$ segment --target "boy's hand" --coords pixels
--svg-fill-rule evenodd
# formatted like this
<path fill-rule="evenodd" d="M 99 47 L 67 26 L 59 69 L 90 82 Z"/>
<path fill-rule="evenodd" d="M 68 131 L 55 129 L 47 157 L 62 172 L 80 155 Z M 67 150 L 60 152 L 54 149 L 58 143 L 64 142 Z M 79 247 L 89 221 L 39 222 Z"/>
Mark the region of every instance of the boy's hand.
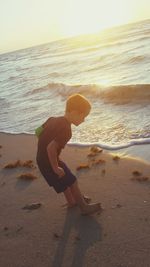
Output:
<path fill-rule="evenodd" d="M 56 171 L 55 172 L 59 177 L 60 178 L 64 176 L 65 174 L 64 170 L 62 169 L 64 168 L 58 167 Z"/>

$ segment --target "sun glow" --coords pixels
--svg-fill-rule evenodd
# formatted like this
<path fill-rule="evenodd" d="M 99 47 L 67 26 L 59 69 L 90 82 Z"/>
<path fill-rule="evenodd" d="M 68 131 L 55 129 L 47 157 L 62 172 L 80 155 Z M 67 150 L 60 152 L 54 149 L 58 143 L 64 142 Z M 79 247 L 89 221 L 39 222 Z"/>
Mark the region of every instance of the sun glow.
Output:
<path fill-rule="evenodd" d="M 131 23 L 133 22 L 150 18 L 150 0 L 73 0 L 43 0 L 45 1 L 37 0 L 6 0 L 4 1 L 0 1 L 0 30 L 1 34 L 0 53 L 11 50 L 10 51 L 44 43 L 51 42 L 56 40 L 73 36 L 97 33 L 106 28 L 111 28 L 118 25 Z"/>
<path fill-rule="evenodd" d="M 75 1 L 71 0 L 66 3 L 65 14 L 61 23 L 61 30 L 66 36 L 71 36 L 90 33 L 94 33 L 106 28 L 121 24 L 128 23 L 131 17 L 132 10 L 131 5 L 129 10 L 129 0 L 124 1 L 118 0 L 104 0 L 106 1 L 100 0 L 77 0 Z"/>

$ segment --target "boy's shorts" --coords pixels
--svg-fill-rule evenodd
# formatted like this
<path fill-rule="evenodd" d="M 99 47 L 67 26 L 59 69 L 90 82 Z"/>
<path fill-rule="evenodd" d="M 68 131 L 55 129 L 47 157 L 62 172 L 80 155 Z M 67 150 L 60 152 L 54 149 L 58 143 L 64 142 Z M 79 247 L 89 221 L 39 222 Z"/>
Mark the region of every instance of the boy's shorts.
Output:
<path fill-rule="evenodd" d="M 63 168 L 65 173 L 65 175 L 64 176 L 60 178 L 57 174 L 55 174 L 51 168 L 46 168 L 40 164 L 38 164 L 38 166 L 40 170 L 41 173 L 49 185 L 50 186 L 52 186 L 57 193 L 59 193 L 63 192 L 69 187 L 76 181 L 76 177 L 75 176 L 70 170 L 64 162 L 59 160 L 59 167 Z"/>

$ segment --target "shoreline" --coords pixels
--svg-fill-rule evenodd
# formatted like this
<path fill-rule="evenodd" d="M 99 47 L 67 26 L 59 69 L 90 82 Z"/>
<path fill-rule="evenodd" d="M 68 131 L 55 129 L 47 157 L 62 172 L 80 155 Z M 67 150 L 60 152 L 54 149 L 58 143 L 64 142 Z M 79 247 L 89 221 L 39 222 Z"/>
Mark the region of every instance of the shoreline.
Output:
<path fill-rule="evenodd" d="M 150 150 L 148 147 L 150 144 L 150 138 L 146 138 L 141 139 L 135 139 L 126 144 L 118 145 L 108 145 L 104 143 L 92 142 L 94 143 L 85 143 L 71 142 L 66 145 L 66 147 L 81 148 L 89 148 L 92 146 L 96 146 L 103 149 L 109 153 L 117 153 L 122 155 L 131 157 L 136 158 L 136 157 L 150 162 Z M 32 136 L 36 138 L 35 134 L 25 133 L 14 133 L 0 132 L 0 135 L 20 136 L 20 135 L 27 136 Z"/>

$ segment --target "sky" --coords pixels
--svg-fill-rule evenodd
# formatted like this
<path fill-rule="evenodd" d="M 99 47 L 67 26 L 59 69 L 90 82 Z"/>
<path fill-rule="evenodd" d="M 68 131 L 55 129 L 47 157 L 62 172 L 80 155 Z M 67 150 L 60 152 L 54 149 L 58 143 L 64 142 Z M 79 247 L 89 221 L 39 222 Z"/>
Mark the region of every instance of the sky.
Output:
<path fill-rule="evenodd" d="M 72 36 L 91 33 L 96 33 L 103 29 L 115 26 L 134 22 L 150 18 L 150 0 L 0 0 L 0 53 L 6 52 L 33 46 Z"/>

